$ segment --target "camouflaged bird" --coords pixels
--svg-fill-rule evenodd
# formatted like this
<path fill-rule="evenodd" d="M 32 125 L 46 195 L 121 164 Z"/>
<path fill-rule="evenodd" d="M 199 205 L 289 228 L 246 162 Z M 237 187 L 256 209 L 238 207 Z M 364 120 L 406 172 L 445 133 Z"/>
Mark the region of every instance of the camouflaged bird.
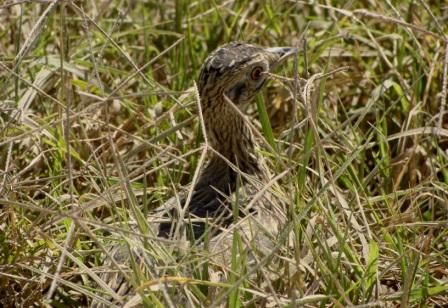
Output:
<path fill-rule="evenodd" d="M 296 52 L 296 48 L 286 47 L 265 48 L 242 42 L 233 42 L 220 47 L 210 54 L 203 64 L 197 84 L 207 140 L 213 151 L 208 151 L 209 160 L 193 189 L 191 199 L 186 204 L 186 196 L 169 200 L 150 220 L 149 224 L 153 227 L 156 234 L 163 238 L 172 238 L 178 224 L 185 225 L 184 232 L 189 229 L 194 241 L 199 245 L 206 229 L 215 229 L 208 245 L 211 255 L 219 255 L 219 259 L 214 259 L 215 264 L 230 262 L 228 258 L 232 243 L 232 232 L 218 232 L 226 229 L 233 222 L 232 205 L 237 198 L 232 198 L 238 190 L 240 196 L 247 196 L 246 200 L 256 204 L 250 210 L 242 211 L 241 219 L 228 230 L 239 230 L 250 246 L 252 242 L 267 254 L 273 246 L 272 234 L 277 232 L 278 225 L 286 220 L 284 210 L 266 194 L 255 203 L 252 199 L 270 179 L 269 171 L 256 149 L 257 143 L 242 112 L 263 87 L 272 71 L 287 58 Z M 156 265 L 143 254 L 142 249 L 128 242 L 128 246 L 114 246 L 108 255 L 115 262 L 105 261 L 105 267 L 118 263 L 130 265 L 131 253 L 134 266 L 137 260 L 147 263 L 152 272 L 151 277 L 164 274 L 155 272 Z M 121 272 L 105 273 L 101 278 L 109 292 L 114 290 L 114 301 L 130 292 L 131 288 Z M 159 224 L 151 222 L 161 218 L 170 221 Z M 191 222 L 193 218 L 206 218 L 206 222 Z M 151 242 L 151 249 L 160 244 L 156 240 Z M 101 306 L 96 303 L 91 306 Z"/>
<path fill-rule="evenodd" d="M 232 104 L 243 110 L 263 86 L 273 70 L 288 57 L 295 53 L 296 48 L 284 47 L 265 48 L 241 42 L 233 42 L 219 48 L 210 54 L 202 67 L 198 83 L 198 87 L 206 132 L 206 136 L 211 146 L 219 155 L 213 152 L 195 187 L 191 200 L 186 206 L 190 215 L 201 218 L 207 218 L 220 217 L 220 226 L 227 226 L 232 220 L 232 210 L 225 201 L 236 189 L 238 173 L 243 173 L 249 175 L 257 175 L 266 178 L 266 168 L 260 164 L 260 157 L 256 154 L 255 141 L 250 129 L 245 120 Z M 194 238 L 198 239 L 203 235 L 205 227 L 204 223 L 197 223 L 192 225 Z M 160 226 L 159 236 L 167 237 L 173 230 L 173 224 L 165 223 Z M 178 219 L 177 215 L 173 213 L 173 220 Z"/>

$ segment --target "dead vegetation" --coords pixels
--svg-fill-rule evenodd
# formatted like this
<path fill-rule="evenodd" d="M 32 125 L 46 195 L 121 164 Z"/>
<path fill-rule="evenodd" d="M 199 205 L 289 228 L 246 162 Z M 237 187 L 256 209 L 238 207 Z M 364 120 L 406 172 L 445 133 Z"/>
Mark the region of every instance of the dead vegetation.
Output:
<path fill-rule="evenodd" d="M 3 306 L 89 306 L 93 299 L 114 305 L 177 306 L 280 306 L 301 304 L 311 306 L 448 306 L 448 120 L 447 112 L 448 64 L 448 5 L 421 1 L 355 1 L 343 5 L 337 1 L 314 2 L 292 1 L 28 1 L 8 0 L 0 3 L 0 299 Z M 280 238 L 271 259 L 248 258 L 252 252 L 236 234 L 229 268 L 215 266 L 206 247 L 168 247 L 150 234 L 144 218 L 190 183 L 200 163 L 199 158 L 204 146 L 192 87 L 204 58 L 211 50 L 230 40 L 244 40 L 267 46 L 298 45 L 302 51 L 296 62 L 279 72 L 248 113 L 263 139 L 263 153 L 281 189 L 275 192 L 289 203 L 291 239 Z M 118 242 L 145 252 L 140 264 L 132 263 L 125 268 L 103 267 L 103 255 Z M 121 271 L 137 293 L 122 297 L 99 280 L 101 271 Z M 131 220 L 137 225 L 137 232 L 128 225 Z"/>

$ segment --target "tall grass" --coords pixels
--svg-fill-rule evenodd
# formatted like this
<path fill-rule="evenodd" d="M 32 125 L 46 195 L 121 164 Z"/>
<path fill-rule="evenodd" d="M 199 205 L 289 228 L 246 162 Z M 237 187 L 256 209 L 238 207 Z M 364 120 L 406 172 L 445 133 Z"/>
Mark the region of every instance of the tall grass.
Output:
<path fill-rule="evenodd" d="M 110 305 L 139 304 L 159 307 L 179 305 L 240 307 L 245 306 L 448 306 L 448 151 L 447 93 L 448 83 L 448 6 L 442 2 L 390 1 L 251 1 L 11 1 L 0 2 L 0 301 L 5 308 L 16 305 L 87 306 L 94 300 Z M 259 128 L 261 151 L 276 179 L 276 196 L 287 204 L 288 222 L 269 257 L 258 257 L 236 231 L 233 236 L 228 267 L 216 265 L 206 246 L 171 247 L 155 237 L 147 219 L 154 209 L 180 193 L 202 166 L 203 138 L 193 86 L 203 60 L 215 47 L 233 40 L 244 40 L 266 46 L 298 46 L 301 53 L 275 76 L 247 112 L 255 127 Z M 110 258 L 109 248 L 120 242 L 130 253 L 138 249 L 145 254 L 122 267 Z M 127 296 L 117 293 L 99 277 L 104 272 L 120 273 L 133 289 Z"/>

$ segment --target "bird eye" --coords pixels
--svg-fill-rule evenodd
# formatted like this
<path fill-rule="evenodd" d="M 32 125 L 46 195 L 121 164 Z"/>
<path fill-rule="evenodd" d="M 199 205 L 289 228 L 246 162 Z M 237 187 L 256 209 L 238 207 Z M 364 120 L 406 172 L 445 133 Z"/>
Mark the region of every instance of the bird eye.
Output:
<path fill-rule="evenodd" d="M 263 71 L 263 68 L 259 66 L 256 67 L 252 70 L 251 75 L 252 80 L 256 80 L 260 79 L 261 76 Z"/>

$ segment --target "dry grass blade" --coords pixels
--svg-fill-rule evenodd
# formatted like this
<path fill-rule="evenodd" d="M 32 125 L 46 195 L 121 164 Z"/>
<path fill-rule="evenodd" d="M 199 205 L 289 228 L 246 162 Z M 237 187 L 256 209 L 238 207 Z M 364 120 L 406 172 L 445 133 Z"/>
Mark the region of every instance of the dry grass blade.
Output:
<path fill-rule="evenodd" d="M 448 38 L 448 6 L 420 0 L 352 2 L 324 1 L 160 1 L 103 1 L 7 0 L 0 3 L 0 307 L 28 306 L 88 307 L 93 305 L 119 307 L 227 306 L 232 307 L 325 306 L 352 307 L 427 306 L 444 307 L 448 305 L 448 209 Z M 270 57 L 253 45 L 227 45 L 228 52 L 214 50 L 234 40 L 271 48 Z M 295 60 L 278 63 L 264 61 L 295 53 Z M 168 226 L 174 237 L 165 238 L 159 226 Z"/>

